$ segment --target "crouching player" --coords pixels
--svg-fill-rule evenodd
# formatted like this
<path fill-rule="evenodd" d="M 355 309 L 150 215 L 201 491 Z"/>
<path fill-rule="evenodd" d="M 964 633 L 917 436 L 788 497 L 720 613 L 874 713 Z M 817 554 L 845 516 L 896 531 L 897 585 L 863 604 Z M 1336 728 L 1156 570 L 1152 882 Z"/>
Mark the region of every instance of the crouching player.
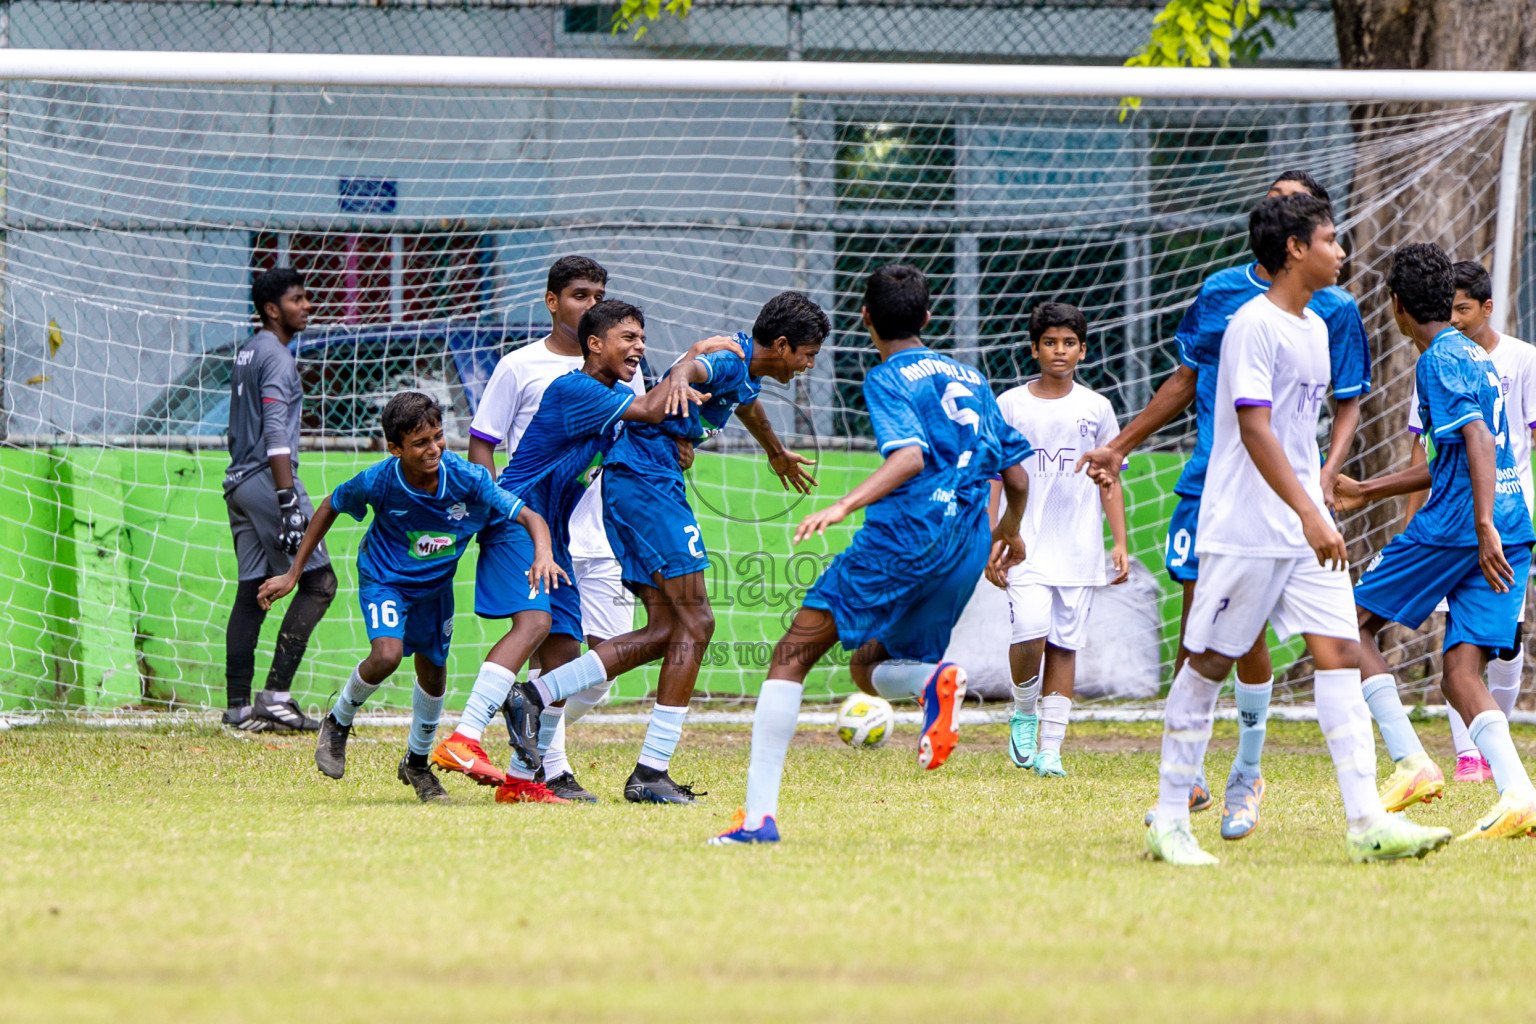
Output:
<path fill-rule="evenodd" d="M 990 561 L 1002 573 L 1024 558 L 1018 533 L 1029 481 L 1021 463 L 1031 452 L 1028 442 L 1004 421 L 986 381 L 976 371 L 925 347 L 919 336 L 929 319 L 927 281 L 914 266 L 893 263 L 874 271 L 867 283 L 862 318 L 882 361 L 866 374 L 863 389 L 883 464 L 844 498 L 799 523 L 795 544 L 867 508 L 862 527 L 808 592 L 787 633 L 776 645 L 754 716 L 746 802 L 730 830 L 709 840 L 714 846 L 778 842 L 777 803 L 785 756 L 797 724 L 805 675 L 837 641 L 854 651 L 849 669 L 859 689 L 888 698 L 917 697 L 925 710 L 918 764 L 927 769 L 939 768 L 954 749 L 959 707 L 967 688 L 964 668 L 941 660 L 955 623 Z M 989 538 L 988 511 L 991 478 L 1001 473 L 1007 504 Z"/>
<path fill-rule="evenodd" d="M 1414 369 L 1419 421 L 1437 446 L 1432 462 L 1358 484 L 1341 480 L 1341 508 L 1429 488 L 1431 495 L 1406 528 L 1380 552 L 1360 578 L 1355 594 L 1365 668 L 1364 694 L 1396 768 L 1381 796 L 1389 811 L 1438 796 L 1445 784 L 1439 768 L 1428 758 L 1397 694 L 1395 680 L 1379 650 L 1377 634 L 1391 620 L 1416 629 L 1444 597 L 1450 609 L 1445 631 L 1442 691 L 1466 723 L 1472 741 L 1490 764 L 1501 799 L 1462 839 L 1524 836 L 1536 828 L 1536 792 L 1511 740 L 1507 719 L 1482 681 L 1489 654 L 1514 645 L 1534 536 L 1510 446 L 1500 379 L 1487 352 L 1450 325 L 1455 285 L 1450 260 L 1436 245 L 1424 243 L 1403 246 L 1394 255 L 1387 281 L 1399 330 L 1422 352 Z"/>
<path fill-rule="evenodd" d="M 1301 633 L 1315 662 L 1314 688 L 1318 720 L 1334 764 L 1347 822 L 1346 850 L 1356 862 L 1424 855 L 1450 841 L 1450 830 L 1425 828 L 1384 810 L 1376 792 L 1374 743 L 1360 684 L 1360 654 L 1345 544 L 1324 506 L 1317 435 L 1320 406 L 1330 381 L 1328 331 L 1322 319 L 1306 306 L 1316 291 L 1334 283 L 1344 258 L 1327 204 L 1307 195 L 1267 198 L 1250 214 L 1249 235 L 1254 254 L 1272 277 L 1268 291 L 1240 307 L 1227 328 L 1221 346 L 1211 458 L 1195 536 L 1202 567 L 1195 586 L 1184 641 L 1190 655 L 1175 677 L 1166 702 L 1158 801 L 1144 838 L 1151 857 L 1182 866 L 1214 864 L 1217 860 L 1201 850 L 1189 826 L 1189 793 L 1209 742 L 1220 685 L 1237 659 L 1250 650 L 1269 622 L 1283 639 Z"/>
<path fill-rule="evenodd" d="M 1013 764 L 1043 777 L 1066 775 L 1060 756 L 1074 691 L 1076 652 L 1085 645 L 1094 588 L 1107 584 L 1101 527 L 1107 512 L 1112 538 L 1116 585 L 1128 579 L 1129 565 L 1124 498 L 1118 478 L 1105 490 L 1073 468 L 1081 452 L 1107 444 L 1118 433 L 1116 418 L 1108 399 L 1073 380 L 1075 368 L 1087 351 L 1087 322 L 1082 312 L 1072 305 L 1050 302 L 1035 308 L 1028 325 L 1041 376 L 999 396 L 997 403 L 1004 420 L 1030 442 L 1035 451 L 1026 462 L 1030 499 L 1020 534 L 1030 558 L 1003 577 L 987 573 L 993 583 L 1008 592 L 1012 633 L 1009 654 L 1015 705 L 1011 719 L 1008 752 Z"/>
<path fill-rule="evenodd" d="M 427 759 L 444 702 L 447 657 L 453 624 L 453 576 L 470 538 L 490 524 L 513 520 L 530 534 L 536 553 L 527 575 L 530 588 L 551 589 L 566 574 L 553 562 L 548 524 L 518 498 L 496 486 L 485 470 L 446 450 L 440 406 L 426 395 L 408 391 L 392 398 L 381 414 L 389 458 L 340 485 L 319 507 L 304 536 L 293 566 L 301 568 L 343 511 L 361 522 L 372 508 L 373 518 L 360 548 L 358 562 L 360 604 L 371 645 L 369 656 L 356 667 L 321 725 L 314 761 L 322 773 L 337 780 L 344 775 L 347 742 L 356 711 L 398 667 L 405 653 L 413 654 L 417 676 L 408 749 L 396 772 L 401 782 L 412 787 L 423 802 L 448 800 Z M 258 593 L 264 608 L 287 594 L 297 585 L 297 572 L 267 579 Z"/>

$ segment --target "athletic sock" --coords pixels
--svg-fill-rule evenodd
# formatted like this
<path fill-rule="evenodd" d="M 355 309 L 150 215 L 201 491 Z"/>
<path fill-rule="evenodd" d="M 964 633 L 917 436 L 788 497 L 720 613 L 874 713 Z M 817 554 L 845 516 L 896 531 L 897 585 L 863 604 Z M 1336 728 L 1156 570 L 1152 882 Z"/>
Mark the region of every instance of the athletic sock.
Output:
<path fill-rule="evenodd" d="M 1187 660 L 1174 679 L 1165 705 L 1165 729 L 1162 742 L 1157 817 L 1166 825 L 1188 820 L 1190 792 L 1197 778 L 1211 734 L 1214 711 L 1222 683 L 1201 676 Z"/>
<path fill-rule="evenodd" d="M 928 680 L 938 668 L 936 664 L 889 660 L 876 664 L 871 673 L 871 682 L 877 694 L 886 700 L 915 699 L 920 697 Z"/>
<path fill-rule="evenodd" d="M 491 721 L 500 711 L 516 678 L 515 673 L 493 662 L 483 662 L 455 732 L 471 740 L 479 741 Z"/>
<path fill-rule="evenodd" d="M 1412 755 L 1424 753 L 1423 747 L 1403 707 L 1392 675 L 1384 673 L 1370 677 L 1363 682 L 1362 694 L 1382 736 L 1390 758 L 1395 762 Z"/>
<path fill-rule="evenodd" d="M 1521 687 L 1525 657 L 1523 648 L 1517 648 L 1514 658 L 1508 661 L 1494 660 L 1487 664 L 1487 681 L 1489 693 L 1507 718 L 1518 698 Z"/>
<path fill-rule="evenodd" d="M 354 667 L 349 679 L 340 692 L 330 714 L 342 726 L 352 726 L 357 710 L 378 690 L 380 684 L 370 684 L 363 680 L 358 671 L 358 667 Z"/>
<path fill-rule="evenodd" d="M 541 716 L 541 746 L 543 755 L 542 762 L 545 780 L 552 779 L 571 771 L 565 749 L 565 727 L 564 708 L 548 709 L 557 712 L 555 727 L 546 745 L 543 739 L 543 720 Z"/>
<path fill-rule="evenodd" d="M 1013 684 L 1011 688 L 1014 701 L 1014 715 L 1033 716 L 1037 713 L 1036 708 L 1041 689 L 1041 680 L 1037 674 L 1021 684 Z"/>
<path fill-rule="evenodd" d="M 530 680 L 546 706 L 562 701 L 606 680 L 607 672 L 597 651 L 589 651 L 579 658 Z"/>
<path fill-rule="evenodd" d="M 1261 774 L 1261 757 L 1267 731 L 1267 714 L 1272 695 L 1273 682 L 1272 678 L 1262 684 L 1248 684 L 1238 680 L 1235 685 L 1235 695 L 1239 721 L 1238 749 L 1232 770 L 1242 775 L 1250 777 Z"/>
<path fill-rule="evenodd" d="M 1454 707 L 1447 705 L 1447 715 L 1451 734 L 1457 757 L 1476 757 L 1480 755 L 1477 746 L 1472 740 L 1466 724 Z"/>
<path fill-rule="evenodd" d="M 638 760 L 639 765 L 663 772 L 668 770 L 671 758 L 681 737 L 683 724 L 688 708 L 662 705 L 658 703 L 653 708 Z"/>
<path fill-rule="evenodd" d="M 427 694 L 418 683 L 414 688 L 412 699 L 412 719 L 408 741 L 408 749 L 411 754 L 424 757 L 431 751 L 446 695 L 431 696 Z"/>
<path fill-rule="evenodd" d="M 1058 693 L 1039 698 L 1039 750 L 1055 752 L 1059 755 L 1069 718 L 1072 699 Z"/>
<path fill-rule="evenodd" d="M 1529 800 L 1536 799 L 1529 776 L 1512 742 L 1507 718 L 1502 711 L 1490 710 L 1478 714 L 1469 725 L 1469 731 L 1478 748 L 1491 767 L 1497 789 L 1501 795 L 1513 795 Z"/>
<path fill-rule="evenodd" d="M 613 680 L 606 679 L 566 699 L 564 719 L 568 725 L 576 722 L 600 705 L 606 698 L 613 684 Z"/>
<path fill-rule="evenodd" d="M 1318 721 L 1333 762 L 1348 824 L 1352 831 L 1359 831 L 1377 822 L 1385 814 L 1376 789 L 1376 758 L 1370 722 L 1370 711 L 1365 702 L 1358 669 L 1318 670 L 1314 678 L 1314 692 Z"/>
<path fill-rule="evenodd" d="M 765 817 L 776 814 L 785 757 L 796 728 L 803 691 L 803 684 L 781 679 L 769 679 L 762 685 L 753 719 L 753 723 L 745 807 L 745 828 L 752 830 L 761 828 Z"/>

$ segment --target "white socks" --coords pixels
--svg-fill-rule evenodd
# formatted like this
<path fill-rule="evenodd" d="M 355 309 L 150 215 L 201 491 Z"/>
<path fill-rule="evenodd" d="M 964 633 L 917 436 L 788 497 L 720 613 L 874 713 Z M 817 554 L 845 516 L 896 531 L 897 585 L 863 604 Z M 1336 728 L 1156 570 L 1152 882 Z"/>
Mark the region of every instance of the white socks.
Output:
<path fill-rule="evenodd" d="M 1190 792 L 1202 764 L 1211 733 L 1215 707 L 1222 683 L 1205 678 L 1194 670 L 1187 660 L 1173 681 L 1165 706 L 1165 729 L 1162 743 L 1158 802 L 1156 816 L 1165 826 L 1188 820 Z"/>
<path fill-rule="evenodd" d="M 1490 710 L 1478 714 L 1469 725 L 1468 730 L 1478 749 L 1487 760 L 1492 770 L 1496 787 L 1501 795 L 1514 795 L 1528 800 L 1536 798 L 1529 776 L 1511 740 L 1507 718 L 1502 711 Z"/>
<path fill-rule="evenodd" d="M 1044 751 L 1051 751 L 1059 754 L 1064 739 L 1072 700 L 1064 695 L 1054 694 L 1039 699 L 1039 750 Z"/>
<path fill-rule="evenodd" d="M 1021 684 L 1013 684 L 1011 687 L 1014 700 L 1014 714 L 1033 717 L 1037 713 L 1036 706 L 1041 690 L 1041 678 L 1037 675 Z"/>
<path fill-rule="evenodd" d="M 374 694 L 381 684 L 370 684 L 363 680 L 355 666 L 347 682 L 341 690 L 331 711 L 332 716 L 342 726 L 350 726 L 358 709 Z"/>
<path fill-rule="evenodd" d="M 762 827 L 764 817 L 776 814 L 786 752 L 795 732 L 803 691 L 802 684 L 780 679 L 768 679 L 762 686 L 754 715 L 745 807 L 745 828 L 753 830 Z"/>
<path fill-rule="evenodd" d="M 1519 695 L 1525 659 L 1523 649 L 1517 649 L 1515 658 L 1510 661 L 1493 660 L 1488 663 L 1486 671 L 1487 685 L 1489 692 L 1507 719 Z"/>
<path fill-rule="evenodd" d="M 479 741 L 494 716 L 498 714 L 516 680 L 514 672 L 492 662 L 483 662 L 455 732 L 471 740 Z"/>
<path fill-rule="evenodd" d="M 928 680 L 938 668 L 932 664 L 888 660 L 877 664 L 871 672 L 871 682 L 877 694 L 888 700 L 913 699 L 920 697 Z"/>
<path fill-rule="evenodd" d="M 1359 831 L 1377 822 L 1385 813 L 1377 792 L 1375 771 L 1376 762 L 1370 712 L 1364 700 L 1359 669 L 1317 670 L 1314 680 L 1314 692 L 1319 723 L 1334 765 L 1348 823 L 1351 831 Z"/>

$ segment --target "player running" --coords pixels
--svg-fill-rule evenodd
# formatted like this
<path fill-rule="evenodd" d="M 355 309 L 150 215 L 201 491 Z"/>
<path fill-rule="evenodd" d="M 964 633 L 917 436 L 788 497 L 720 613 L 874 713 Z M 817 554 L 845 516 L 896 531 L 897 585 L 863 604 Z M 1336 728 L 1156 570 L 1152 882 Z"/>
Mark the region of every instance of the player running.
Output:
<path fill-rule="evenodd" d="M 456 566 L 472 536 L 495 523 L 516 522 L 529 536 L 535 553 L 525 582 L 549 587 L 564 574 L 551 557 L 550 532 L 543 519 L 518 498 L 495 486 L 487 472 L 446 450 L 440 407 L 429 396 L 407 391 L 392 398 L 382 412 L 382 425 L 390 457 L 339 486 L 320 506 L 309 525 L 289 573 L 269 579 L 260 587 L 259 598 L 264 609 L 293 590 L 299 579 L 298 569 L 343 512 L 360 521 L 374 512 L 358 556 L 359 598 L 370 643 L 369 657 L 355 667 L 330 712 L 321 721 L 315 759 L 319 771 L 335 780 L 344 776 L 347 743 L 356 712 L 398 667 L 404 655 L 413 653 L 417 678 L 407 752 L 396 774 L 424 802 L 445 802 L 449 798 L 427 762 L 443 705 L 454 604 L 452 589 Z"/>
<path fill-rule="evenodd" d="M 703 577 L 710 564 L 696 516 L 689 507 L 676 442 L 696 442 L 723 428 L 733 411 L 759 443 L 785 486 L 806 494 L 816 481 L 803 470 L 811 461 L 787 450 L 774 432 L 758 399 L 763 376 L 786 383 L 811 368 L 831 325 L 823 310 L 800 292 L 784 292 L 770 300 L 760 311 L 750 334 L 735 335 L 736 349 L 704 355 L 692 350 L 673 366 L 668 377 L 709 389 L 710 399 L 681 419 L 628 429 L 605 459 L 605 524 L 627 587 L 637 592 L 646 609 L 647 625 L 596 647 L 578 660 L 512 689 L 511 731 L 524 756 L 538 763 L 536 724 L 543 708 L 607 678 L 659 660 L 657 696 L 638 761 L 623 790 L 630 802 L 691 803 L 697 794 L 667 774 L 714 624 Z"/>
<path fill-rule="evenodd" d="M 1249 217 L 1250 245 L 1272 280 L 1268 291 L 1239 308 L 1225 332 L 1218 373 L 1208 486 L 1200 503 L 1197 550 L 1202 563 L 1188 614 L 1184 642 L 1190 654 L 1176 676 L 1167 698 L 1158 801 L 1144 840 L 1151 857 L 1181 866 L 1215 864 L 1190 831 L 1188 795 L 1207 748 L 1220 684 L 1239 656 L 1251 650 L 1269 622 L 1282 639 L 1301 633 L 1316 665 L 1314 687 L 1318 719 L 1335 767 L 1347 821 L 1346 850 L 1356 862 L 1425 855 L 1451 841 L 1450 830 L 1424 828 L 1385 811 L 1376 791 L 1373 740 L 1360 684 L 1360 644 L 1355 625 L 1345 542 L 1331 521 L 1325 502 L 1316 435 L 1321 404 L 1330 380 L 1329 329 L 1309 304 L 1315 292 L 1334 283 L 1344 258 L 1327 204 L 1309 195 L 1265 198 Z"/>
<path fill-rule="evenodd" d="M 1012 631 L 1009 657 L 1013 680 L 1014 711 L 1010 720 L 1009 758 L 1016 767 L 1031 768 L 1041 777 L 1066 775 L 1060 756 L 1074 690 L 1076 652 L 1084 646 L 1094 589 L 1111 582 L 1105 569 L 1102 532 L 1106 512 L 1113 541 L 1114 584 L 1124 583 L 1130 574 L 1124 497 L 1118 480 L 1104 494 L 1092 480 L 1073 471 L 1080 450 L 1105 444 L 1118 432 L 1114 412 L 1107 398 L 1074 381 L 1075 369 L 1086 353 L 1088 325 L 1082 311 L 1071 305 L 1051 302 L 1035 307 L 1028 326 L 1041 376 L 1001 395 L 996 402 L 1004 420 L 1035 447 L 1026 463 L 1030 497 L 1020 532 L 1029 559 L 1001 577 L 988 572 L 989 579 L 1008 593 Z M 994 483 L 994 504 L 1002 488 Z"/>
<path fill-rule="evenodd" d="M 849 671 L 861 690 L 888 698 L 918 697 L 925 713 L 918 762 L 926 770 L 940 767 L 952 752 L 967 678 L 961 665 L 941 661 L 954 625 L 987 566 L 1003 574 L 1025 557 L 1019 530 L 1029 483 L 1022 463 L 1033 449 L 1003 418 L 986 382 L 976 371 L 924 346 L 919 335 L 929 322 L 928 284 L 913 265 L 889 264 L 869 276 L 864 297 L 863 322 L 882 361 L 865 375 L 863 390 L 883 464 L 840 501 L 803 519 L 792 538 L 796 544 L 867 508 L 861 528 L 808 592 L 788 631 L 776 646 L 754 715 L 746 801 L 728 831 L 709 840 L 713 846 L 778 842 L 776 813 L 785 756 L 796 727 L 805 675 L 837 641 L 853 652 Z M 1007 504 L 989 535 L 987 509 L 991 478 L 1000 473 Z"/>
<path fill-rule="evenodd" d="M 1438 246 L 1419 242 L 1396 250 L 1386 279 L 1398 327 L 1421 351 L 1415 369 L 1419 421 L 1437 449 L 1430 463 L 1358 483 L 1340 480 L 1340 506 L 1349 507 L 1429 488 L 1429 498 L 1402 533 L 1389 542 L 1361 575 L 1355 594 L 1366 678 L 1363 691 L 1396 768 L 1383 790 L 1382 800 L 1390 810 L 1438 796 L 1444 784 L 1440 769 L 1428 758 L 1401 704 L 1394 679 L 1378 648 L 1378 633 L 1391 620 L 1416 629 L 1444 597 L 1448 603 L 1441 687 L 1447 700 L 1468 725 L 1469 737 L 1489 763 L 1501 798 L 1462 839 L 1523 836 L 1536 828 L 1536 792 L 1511 740 L 1507 718 L 1482 681 L 1488 655 L 1514 645 L 1535 536 L 1511 449 L 1500 379 L 1487 352 L 1450 325 L 1455 288 L 1451 262 Z"/>
<path fill-rule="evenodd" d="M 1165 562 L 1170 576 L 1183 585 L 1179 648 L 1174 665 L 1175 674 L 1189 653 L 1182 642 L 1199 568 L 1197 521 L 1212 445 L 1216 384 L 1224 331 L 1238 309 L 1268 289 L 1271 279 L 1261 262 L 1220 271 L 1208 278 L 1181 321 L 1176 336 L 1180 364 L 1143 411 L 1108 445 L 1089 452 L 1079 460 L 1103 485 L 1118 477 L 1122 464 L 1137 447 L 1195 402 L 1198 442 L 1174 488 L 1180 499 L 1169 525 Z M 1238 660 L 1235 695 L 1239 718 L 1238 749 L 1225 787 L 1221 836 L 1230 840 L 1242 839 L 1256 830 L 1265 787 L 1260 764 L 1273 685 L 1273 667 L 1263 632 Z M 1336 406 L 1330 451 L 1321 478 L 1326 503 L 1331 505 L 1333 484 L 1344 464 L 1359 420 L 1359 400 L 1370 388 L 1370 362 L 1364 326 L 1353 296 L 1331 284 L 1314 292 L 1308 308 L 1322 319 L 1328 331 L 1332 388 Z M 1328 192 L 1306 171 L 1283 172 L 1270 187 L 1269 197 L 1304 193 L 1328 203 Z M 1201 765 L 1189 795 L 1191 812 L 1205 810 L 1213 804 Z"/>

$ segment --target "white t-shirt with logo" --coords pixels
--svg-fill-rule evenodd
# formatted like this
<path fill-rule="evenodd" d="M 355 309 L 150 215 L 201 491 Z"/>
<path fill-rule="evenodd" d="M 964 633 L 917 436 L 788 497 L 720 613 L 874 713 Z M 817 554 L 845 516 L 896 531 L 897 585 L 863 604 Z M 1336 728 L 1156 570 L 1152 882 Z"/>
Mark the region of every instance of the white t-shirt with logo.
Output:
<path fill-rule="evenodd" d="M 1327 393 L 1331 375 L 1328 330 L 1323 320 L 1309 308 L 1298 318 L 1276 306 L 1265 293 L 1244 304 L 1229 322 L 1222 340 L 1216 392 L 1212 452 L 1199 513 L 1196 552 L 1271 558 L 1312 556 L 1299 515 L 1266 483 L 1241 440 L 1237 410 L 1241 406 L 1263 405 L 1271 408 L 1270 425 L 1293 472 L 1324 517 L 1328 517 L 1320 484 L 1321 458 L 1316 436 L 1322 402 Z"/>
<path fill-rule="evenodd" d="M 504 446 L 509 457 L 514 453 L 520 439 L 540 405 L 545 390 L 555 378 L 582 367 L 584 357 L 562 355 L 549 349 L 550 336 L 505 354 L 498 362 L 483 393 L 470 426 L 471 434 L 486 441 Z M 573 558 L 614 558 L 602 521 L 601 474 L 580 500 L 570 517 L 570 553 Z M 629 385 L 638 394 L 644 394 L 644 383 L 638 372 Z"/>
<path fill-rule="evenodd" d="M 1079 455 L 1108 443 L 1119 432 L 1116 417 L 1107 398 L 1076 382 L 1068 394 L 1051 400 L 1034 395 L 1027 384 L 1006 391 L 996 400 L 1004 419 L 1029 441 L 1035 452 L 1023 463 L 1029 476 L 1029 492 L 1020 532 L 1025 545 L 1026 560 L 1010 572 L 1010 582 L 1068 587 L 1105 585 L 1108 580 L 1105 561 L 1101 489 L 1087 474 L 1074 472 Z"/>
<path fill-rule="evenodd" d="M 1506 334 L 1501 334 L 1489 356 L 1500 379 L 1509 430 L 1509 445 L 1522 486 L 1528 513 L 1536 507 L 1536 494 L 1533 489 L 1531 428 L 1536 427 L 1536 346 Z M 1408 413 L 1409 431 L 1422 435 L 1423 427 L 1418 414 L 1418 397 L 1415 385 Z"/>

